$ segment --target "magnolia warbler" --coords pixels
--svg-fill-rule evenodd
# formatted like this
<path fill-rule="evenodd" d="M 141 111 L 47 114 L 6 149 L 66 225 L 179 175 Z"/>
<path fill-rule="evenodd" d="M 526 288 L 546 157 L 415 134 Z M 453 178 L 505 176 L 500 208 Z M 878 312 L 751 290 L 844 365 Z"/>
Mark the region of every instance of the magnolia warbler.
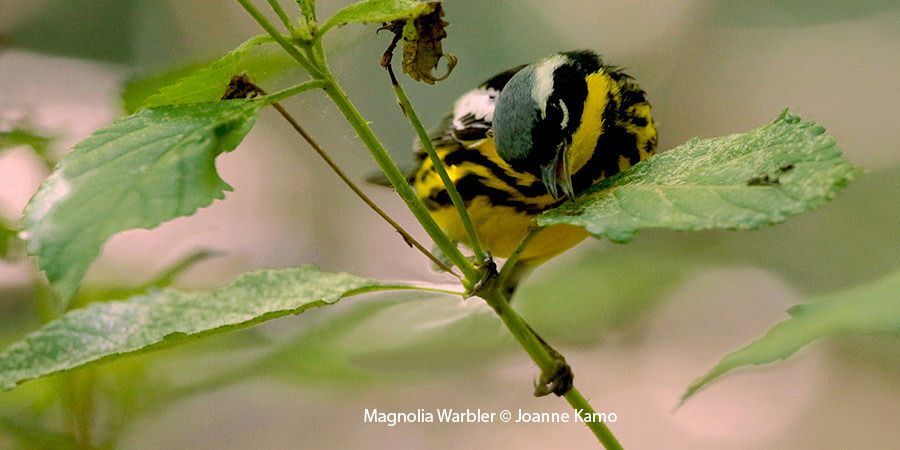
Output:
<path fill-rule="evenodd" d="M 429 137 L 466 205 L 483 246 L 492 256 L 508 258 L 531 228 L 536 215 L 574 197 L 602 179 L 611 176 L 652 155 L 657 143 L 657 133 L 644 91 L 622 69 L 604 63 L 596 53 L 589 51 L 561 52 L 529 65 L 517 67 L 499 74 L 459 98 L 450 113 Z M 437 222 L 453 240 L 466 244 L 468 237 L 443 183 L 426 154 L 417 147 L 418 166 L 409 179 Z M 558 225 L 539 231 L 519 256 L 524 267 L 537 265 L 577 244 L 588 235 L 582 228 L 566 225 Z"/>

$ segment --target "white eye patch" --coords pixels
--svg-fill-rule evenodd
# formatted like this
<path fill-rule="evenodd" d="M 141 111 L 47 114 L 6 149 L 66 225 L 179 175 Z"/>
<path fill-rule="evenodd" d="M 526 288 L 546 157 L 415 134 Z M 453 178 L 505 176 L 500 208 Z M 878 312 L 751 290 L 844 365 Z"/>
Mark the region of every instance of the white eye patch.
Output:
<path fill-rule="evenodd" d="M 567 58 L 561 54 L 557 54 L 543 61 L 536 66 L 533 73 L 533 83 L 531 95 L 533 100 L 538 106 L 540 110 L 542 119 L 546 117 L 546 109 L 548 100 L 553 91 L 554 86 L 553 77 L 555 71 L 558 67 L 566 62 Z"/>

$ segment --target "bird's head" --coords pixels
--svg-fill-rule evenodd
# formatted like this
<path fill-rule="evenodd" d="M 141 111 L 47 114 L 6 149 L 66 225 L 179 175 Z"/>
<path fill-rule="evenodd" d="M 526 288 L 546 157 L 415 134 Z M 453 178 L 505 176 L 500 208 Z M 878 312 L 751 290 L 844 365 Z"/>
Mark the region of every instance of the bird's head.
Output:
<path fill-rule="evenodd" d="M 601 70 L 602 64 L 599 56 L 589 51 L 577 51 L 556 54 L 523 68 L 511 78 L 501 91 L 493 114 L 493 133 L 498 155 L 517 171 L 532 173 L 541 178 L 549 193 L 556 198 L 560 197 L 560 192 L 571 199 L 575 196 L 570 169 L 570 149 L 573 135 L 579 127 L 585 102 L 588 95 L 587 76 Z"/>

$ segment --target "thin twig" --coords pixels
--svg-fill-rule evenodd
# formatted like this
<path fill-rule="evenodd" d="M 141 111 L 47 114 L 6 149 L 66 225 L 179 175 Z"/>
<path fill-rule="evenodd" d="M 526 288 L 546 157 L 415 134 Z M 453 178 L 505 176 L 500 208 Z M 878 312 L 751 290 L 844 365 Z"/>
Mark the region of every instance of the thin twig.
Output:
<path fill-rule="evenodd" d="M 325 88 L 326 92 L 356 132 L 392 185 L 438 248 L 442 250 L 445 256 L 461 271 L 465 278 L 463 282 L 469 289 L 480 277 L 480 271 L 472 263 L 457 247 L 456 243 L 449 238 L 443 229 L 439 226 L 422 200 L 408 182 L 405 176 L 397 167 L 390 155 L 376 136 L 366 120 L 347 96 L 343 89 L 334 79 L 327 66 L 322 67 L 329 85 Z"/>
<path fill-rule="evenodd" d="M 540 230 L 540 228 L 533 226 L 522 240 L 513 252 L 505 262 L 498 275 L 497 281 L 500 286 L 505 286 L 506 281 L 515 269 L 519 262 L 519 258 L 533 238 L 537 235 Z"/>
<path fill-rule="evenodd" d="M 318 68 L 295 48 L 287 38 L 280 33 L 256 7 L 252 4 L 250 0 L 236 0 L 248 13 L 287 53 L 297 61 L 299 65 L 316 78 L 320 78 L 322 74 Z"/>
<path fill-rule="evenodd" d="M 293 32 L 293 27 L 291 21 L 285 11 L 280 4 L 278 0 L 267 0 L 270 6 L 279 18 L 284 25 L 286 29 L 289 33 Z"/>
<path fill-rule="evenodd" d="M 452 180 L 446 170 L 426 130 L 402 87 L 394 74 L 390 59 L 383 57 L 382 64 L 388 72 L 394 90 L 402 111 L 409 120 L 416 132 L 422 145 L 432 162 L 433 167 L 440 177 L 451 200 L 457 211 L 464 228 L 469 238 L 469 243 L 479 264 L 487 259 L 487 255 L 483 249 L 474 225 L 469 215 L 464 202 Z"/>
<path fill-rule="evenodd" d="M 443 270 L 460 279 L 460 275 L 454 272 L 452 268 L 438 258 L 428 250 L 405 230 L 401 225 L 394 220 L 361 190 L 343 171 L 330 157 L 327 153 L 305 130 L 285 108 L 278 102 L 271 104 L 282 116 L 320 156 L 325 162 L 335 173 L 366 205 L 387 222 L 398 232 L 409 245 L 417 249 Z"/>

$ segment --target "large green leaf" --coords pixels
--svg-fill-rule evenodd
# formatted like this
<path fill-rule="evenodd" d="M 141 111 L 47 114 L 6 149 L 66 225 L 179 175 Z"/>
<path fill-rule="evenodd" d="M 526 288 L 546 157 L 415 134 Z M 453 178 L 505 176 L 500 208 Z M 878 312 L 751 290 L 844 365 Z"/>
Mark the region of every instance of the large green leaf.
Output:
<path fill-rule="evenodd" d="M 788 311 L 791 317 L 775 326 L 762 338 L 726 356 L 705 375 L 694 382 L 682 397 L 683 402 L 727 372 L 742 366 L 766 364 L 787 358 L 811 342 L 824 337 L 857 333 L 900 333 L 900 270 L 879 281 L 842 292 L 823 296 L 815 302 L 796 306 Z"/>
<path fill-rule="evenodd" d="M 148 78 L 135 80 L 128 83 L 122 95 L 125 109 L 131 113 L 142 107 L 152 107 L 175 104 L 210 102 L 221 98 L 233 76 L 244 73 L 257 82 L 271 78 L 295 65 L 294 61 L 278 47 L 269 45 L 273 41 L 266 34 L 248 40 L 221 58 L 207 65 L 185 69 L 179 69 Z"/>
<path fill-rule="evenodd" d="M 425 2 L 417 0 L 363 0 L 347 6 L 339 10 L 322 25 L 320 33 L 326 32 L 332 27 L 349 23 L 378 23 L 406 19 L 412 19 L 433 11 L 437 2 Z"/>
<path fill-rule="evenodd" d="M 834 138 L 825 134 L 822 127 L 784 112 L 775 122 L 747 133 L 710 139 L 694 139 L 672 150 L 653 157 L 599 184 L 582 196 L 538 217 L 538 223 L 543 226 L 565 223 L 583 227 L 597 238 L 605 237 L 617 242 L 628 242 L 640 229 L 665 228 L 678 230 L 733 229 L 752 229 L 779 222 L 829 201 L 859 171 L 846 160 L 835 146 Z"/>
<path fill-rule="evenodd" d="M 231 189 L 217 174 L 214 160 L 220 153 L 234 149 L 253 125 L 259 109 L 265 103 L 243 100 L 229 100 L 224 102 L 168 106 L 149 109 L 119 120 L 79 143 L 42 185 L 26 208 L 23 221 L 28 253 L 37 257 L 38 264 L 59 294 L 64 307 L 74 294 L 81 279 L 107 239 L 114 234 L 129 229 L 152 228 L 167 220 L 190 214 L 224 196 L 224 191 Z"/>
<path fill-rule="evenodd" d="M 71 311 L 9 347 L 0 354 L 0 386 L 9 390 L 24 381 L 79 367 L 86 364 L 180 342 L 190 338 L 233 330 L 287 315 L 301 313 L 310 308 L 332 304 L 347 296 L 381 290 L 411 288 L 404 285 L 391 285 L 342 273 L 325 273 L 312 265 L 299 268 L 261 271 L 243 275 L 232 283 L 213 292 L 188 293 L 171 290 L 158 291 L 119 302 L 94 303 L 85 308 Z"/>

